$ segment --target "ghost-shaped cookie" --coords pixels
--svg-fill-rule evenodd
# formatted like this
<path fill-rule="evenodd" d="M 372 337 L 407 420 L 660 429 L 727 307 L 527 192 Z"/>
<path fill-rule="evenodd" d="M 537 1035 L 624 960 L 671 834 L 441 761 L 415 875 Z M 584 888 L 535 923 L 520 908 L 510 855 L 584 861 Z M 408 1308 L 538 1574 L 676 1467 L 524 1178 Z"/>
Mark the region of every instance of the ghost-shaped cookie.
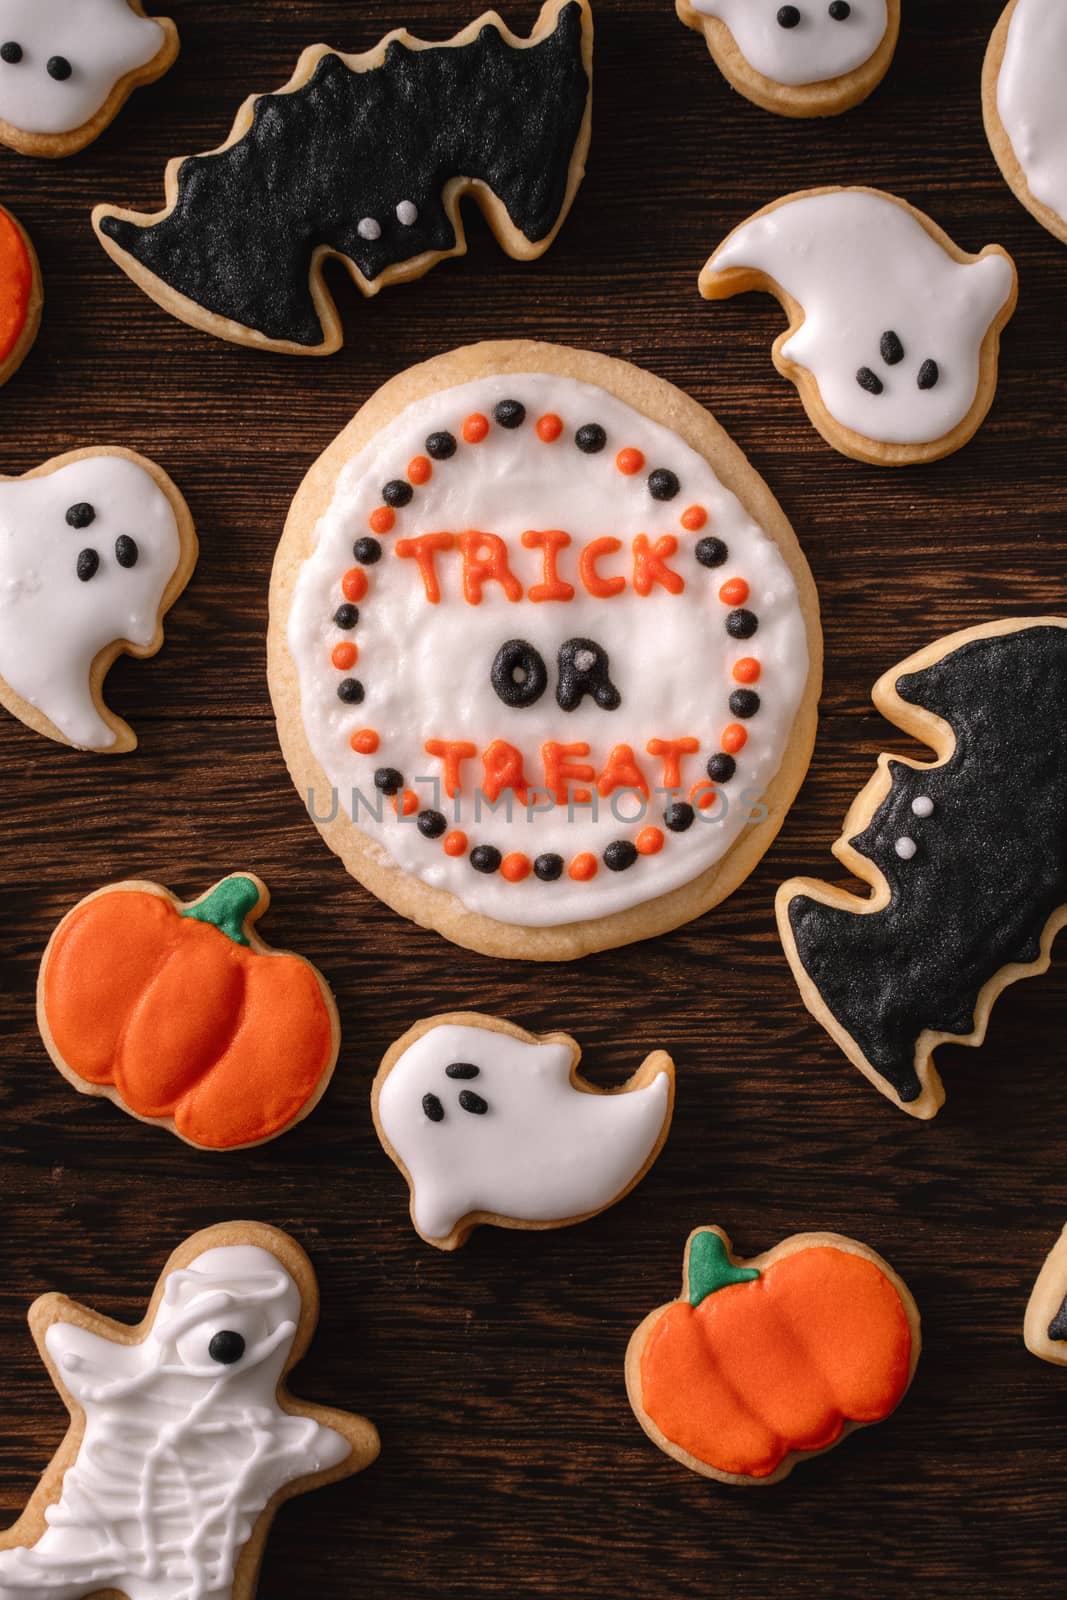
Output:
<path fill-rule="evenodd" d="M 412 1223 L 425 1241 L 449 1251 L 463 1244 L 477 1223 L 532 1229 L 558 1227 L 593 1216 L 627 1194 L 651 1166 L 666 1138 L 673 1112 L 674 1066 L 664 1051 L 653 1052 L 620 1090 L 600 1092 L 576 1075 L 581 1050 L 570 1036 L 557 1033 L 540 1038 L 495 1017 L 463 1012 L 423 1020 L 393 1045 L 381 1064 L 371 1096 L 375 1125 L 385 1150 L 409 1180 Z"/>
<path fill-rule="evenodd" d="M 900 25 L 900 0 L 800 0 L 794 4 L 783 4 L 778 0 L 676 0 L 677 14 L 686 25 L 704 34 L 711 55 L 732 86 L 763 109 L 797 118 L 833 115 L 846 110 L 867 97 L 882 79 L 893 57 Z"/>
<path fill-rule="evenodd" d="M 137 745 L 132 729 L 103 704 L 102 689 L 107 670 L 120 652 L 142 657 L 156 653 L 162 642 L 162 618 L 188 581 L 196 561 L 197 543 L 190 514 L 177 488 L 157 466 L 130 451 L 111 449 L 77 452 L 56 458 L 18 479 L 0 479 L 0 702 L 23 722 L 52 739 L 79 748 L 118 754 Z"/>
<path fill-rule="evenodd" d="M 896 197 L 870 188 L 832 188 L 795 193 L 776 201 L 737 227 L 712 255 L 699 277 L 703 298 L 716 301 L 757 288 L 775 294 L 790 317 L 790 328 L 774 342 L 774 365 L 797 386 L 811 421 L 829 443 L 848 457 L 878 465 L 900 465 L 939 459 L 966 444 L 987 414 L 995 393 L 1000 332 L 1014 311 L 1018 286 L 1012 258 L 998 245 L 989 245 L 977 256 L 964 253 L 930 218 Z"/>
<path fill-rule="evenodd" d="M 45 1295 L 31 1307 L 30 1324 L 39 1348 L 75 1421 L 19 1522 L 0 1538 L 0 1600 L 77 1600 L 106 1591 L 139 1600 L 218 1600 L 252 1593 L 241 1574 L 255 1571 L 279 1499 L 342 1478 L 369 1466 L 379 1452 L 376 1430 L 362 1417 L 298 1403 L 285 1389 L 285 1377 L 309 1342 L 317 1316 L 317 1292 L 311 1264 L 291 1238 L 263 1225 L 239 1223 L 210 1228 L 186 1241 L 165 1267 L 147 1316 L 136 1330 L 109 1321 L 59 1295 Z"/>
<path fill-rule="evenodd" d="M 0 142 L 25 154 L 59 158 L 84 148 L 109 124 L 134 89 L 163 75 L 178 54 L 178 36 L 173 21 L 146 17 L 139 0 L 0 0 Z"/>
<path fill-rule="evenodd" d="M 1067 9 L 1062 0 L 1010 0 L 991 38 L 983 69 L 983 103 L 986 132 L 1003 175 L 1021 203 L 1057 238 L 1067 244 L 1067 99 L 1063 91 L 1067 51 Z"/>

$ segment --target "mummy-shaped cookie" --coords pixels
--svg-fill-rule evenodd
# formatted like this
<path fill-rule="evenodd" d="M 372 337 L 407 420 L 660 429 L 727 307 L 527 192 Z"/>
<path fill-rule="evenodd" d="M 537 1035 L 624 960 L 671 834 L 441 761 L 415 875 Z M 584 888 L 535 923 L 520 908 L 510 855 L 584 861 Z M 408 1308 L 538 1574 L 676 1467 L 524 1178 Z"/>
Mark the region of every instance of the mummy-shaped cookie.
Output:
<path fill-rule="evenodd" d="M 526 1229 L 553 1228 L 588 1219 L 628 1193 L 654 1162 L 666 1138 L 673 1110 L 675 1067 L 664 1051 L 653 1052 L 625 1085 L 615 1092 L 599 1091 L 578 1076 L 579 1046 L 567 1034 L 536 1036 L 497 1018 L 473 1012 L 425 1018 L 394 1044 L 384 1058 L 371 1092 L 375 1124 L 384 1148 L 409 1181 L 413 1226 L 427 1242 L 447 1251 L 459 1247 L 479 1223 Z"/>
<path fill-rule="evenodd" d="M 984 419 L 995 394 L 1000 333 L 1015 308 L 1017 290 L 1014 263 L 1001 246 L 989 245 L 977 257 L 966 254 L 925 215 L 894 196 L 870 189 L 830 188 L 784 196 L 737 227 L 714 253 L 699 276 L 700 294 L 713 301 L 758 288 L 775 294 L 790 318 L 789 328 L 774 341 L 773 358 L 778 371 L 795 383 L 812 423 L 829 443 L 848 457 L 877 465 L 893 466 L 939 459 L 966 444 Z"/>
<path fill-rule="evenodd" d="M 197 543 L 190 514 L 178 489 L 156 465 L 128 450 L 79 451 L 55 458 L 18 479 L 0 479 L 0 703 L 28 726 L 63 744 L 110 753 L 126 752 L 137 744 L 133 731 L 102 702 L 104 677 L 117 655 L 151 656 L 163 644 L 162 618 L 189 581 L 196 560 Z"/>
<path fill-rule="evenodd" d="M 101 244 L 136 284 L 172 315 L 221 338 L 291 354 L 325 356 L 344 341 L 339 315 L 321 274 L 326 257 L 340 257 L 362 294 L 372 297 L 388 284 L 416 279 L 441 260 L 467 251 L 459 200 L 469 194 L 483 210 L 502 248 L 518 260 L 534 260 L 552 245 L 582 180 L 590 130 L 592 16 L 588 0 L 546 0 L 530 38 L 514 36 L 493 12 L 485 14 L 444 44 L 430 44 L 398 29 L 365 55 L 345 55 L 319 44 L 306 48 L 289 83 L 281 91 L 245 101 L 224 144 L 205 154 L 172 160 L 166 174 L 166 209 L 154 215 L 100 205 L 93 214 Z"/>
<path fill-rule="evenodd" d="M 28 236 L 10 212 L 0 206 L 0 387 L 15 373 L 33 345 L 40 324 L 43 300 L 40 271 L 35 252 Z"/>
<path fill-rule="evenodd" d="M 133 90 L 162 76 L 178 56 L 178 31 L 169 19 L 147 17 L 139 0 L 0 0 L 0 143 L 31 156 L 62 157 L 86 147 L 109 125 Z"/>
<path fill-rule="evenodd" d="M 882 754 L 876 774 L 854 802 L 833 852 L 873 893 L 866 899 L 810 878 L 792 879 L 780 887 L 777 898 L 778 929 L 805 1003 L 853 1062 L 885 1096 L 913 1116 L 929 1119 L 940 1109 L 945 1094 L 932 1057 L 941 1042 L 980 1046 L 994 1002 L 1007 985 L 1048 968 L 1053 939 L 1067 916 L 1067 618 L 1049 617 L 986 624 L 939 640 L 884 675 L 873 688 L 874 703 L 892 723 L 936 749 L 937 761 L 929 764 Z"/>
<path fill-rule="evenodd" d="M 70 1600 L 116 1592 L 132 1600 L 252 1600 L 270 1523 L 282 1500 L 360 1471 L 376 1458 L 379 1440 L 373 1425 L 361 1417 L 296 1401 L 286 1389 L 286 1376 L 307 1349 L 317 1320 L 318 1296 L 314 1273 L 303 1251 L 286 1235 L 261 1224 L 233 1223 L 210 1228 L 189 1238 L 166 1263 L 144 1322 L 135 1328 L 110 1321 L 58 1294 L 46 1294 L 30 1308 L 30 1325 L 42 1358 L 72 1416 L 71 1427 L 17 1524 L 0 1537 L 0 1600 Z"/>
<path fill-rule="evenodd" d="M 800 0 L 795 4 L 781 4 L 779 0 L 675 0 L 680 20 L 703 34 L 715 62 L 733 87 L 763 109 L 798 118 L 826 116 L 843 112 L 867 97 L 882 79 L 892 59 L 900 26 L 900 0 Z"/>
<path fill-rule="evenodd" d="M 1064 80 L 1067 69 L 1067 9 L 1062 0 L 1011 0 L 992 35 L 983 70 L 983 106 L 987 136 L 1005 179 L 1023 205 L 1057 238 L 1067 244 L 1067 98 L 1064 94 Z"/>
<path fill-rule="evenodd" d="M 1031 1353 L 1051 1364 L 1067 1367 L 1067 1228 L 1065 1228 L 1047 1258 L 1034 1285 L 1026 1310 L 1024 1322 L 1024 1341 Z"/>

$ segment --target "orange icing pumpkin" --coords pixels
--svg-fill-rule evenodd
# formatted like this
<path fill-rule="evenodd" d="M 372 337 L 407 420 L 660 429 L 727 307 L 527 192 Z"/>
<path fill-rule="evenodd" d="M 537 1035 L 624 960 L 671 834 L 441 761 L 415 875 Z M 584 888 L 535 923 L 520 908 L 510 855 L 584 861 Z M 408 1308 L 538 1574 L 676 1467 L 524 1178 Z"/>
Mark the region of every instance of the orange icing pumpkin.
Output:
<path fill-rule="evenodd" d="M 0 208 L 0 368 L 14 352 L 25 329 L 33 291 L 34 277 L 33 265 L 21 231 L 7 212 Z"/>
<path fill-rule="evenodd" d="M 822 1451 L 837 1442 L 848 1424 L 874 1423 L 890 1415 L 905 1393 L 913 1370 L 913 1326 L 917 1332 L 917 1314 L 884 1264 L 831 1235 L 814 1235 L 778 1246 L 760 1270 L 732 1264 L 727 1240 L 715 1230 L 700 1230 L 690 1239 L 685 1297 L 651 1316 L 634 1337 L 640 1348 L 637 1394 L 630 1393 L 641 1421 L 650 1420 L 672 1451 L 711 1475 L 757 1481 L 785 1475 L 792 1453 Z"/>
<path fill-rule="evenodd" d="M 248 929 L 269 903 L 265 885 L 250 876 L 233 875 L 187 906 L 152 885 L 118 884 L 85 899 L 56 928 L 42 962 L 37 1001 L 42 1033 L 59 1068 L 88 1092 L 113 1090 L 119 1101 L 140 1118 L 169 1120 L 186 1141 L 212 1149 L 230 1149 L 271 1139 L 312 1107 L 326 1085 L 337 1055 L 336 1013 L 323 978 L 300 956 L 270 950 Z"/>

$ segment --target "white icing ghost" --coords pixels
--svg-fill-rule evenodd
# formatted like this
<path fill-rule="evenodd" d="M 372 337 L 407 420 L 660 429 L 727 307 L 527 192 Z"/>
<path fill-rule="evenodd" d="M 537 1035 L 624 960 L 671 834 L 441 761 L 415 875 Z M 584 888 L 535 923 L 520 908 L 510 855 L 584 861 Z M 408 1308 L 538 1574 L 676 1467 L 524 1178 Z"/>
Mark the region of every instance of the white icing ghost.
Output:
<path fill-rule="evenodd" d="M 179 530 L 172 504 L 145 467 L 123 456 L 103 455 L 84 458 L 40 476 L 0 482 L 0 677 L 20 696 L 46 715 L 70 742 L 81 748 L 107 749 L 117 737 L 101 715 L 90 686 L 90 667 L 101 650 L 119 639 L 146 648 L 156 635 L 163 595 L 182 557 Z"/>
<path fill-rule="evenodd" d="M 279 1406 L 276 1392 L 301 1318 L 301 1290 L 276 1257 L 256 1245 L 209 1248 L 184 1269 L 171 1272 L 151 1329 L 142 1344 L 116 1344 L 81 1326 L 54 1323 L 46 1335 L 47 1350 L 67 1388 L 85 1412 L 85 1430 L 75 1462 L 65 1470 L 60 1499 L 45 1512 L 48 1527 L 34 1546 L 0 1550 L 0 1600 L 76 1600 L 113 1586 L 133 1600 L 230 1600 L 236 1563 L 260 1513 L 275 1494 L 292 1480 L 340 1465 L 352 1449 L 345 1436 L 304 1415 L 290 1415 Z"/>
<path fill-rule="evenodd" d="M 381 1131 L 411 1179 L 413 1219 L 418 1232 L 430 1241 L 445 1241 L 464 1217 L 480 1211 L 517 1221 L 550 1224 L 581 1217 L 605 1208 L 634 1183 L 654 1151 L 670 1116 L 672 1079 L 669 1063 L 646 1084 L 610 1095 L 580 1090 L 571 1081 L 574 1047 L 562 1042 L 531 1043 L 489 1027 L 441 1023 L 422 1034 L 397 1058 L 380 1083 L 376 1114 Z"/>
<path fill-rule="evenodd" d="M 121 78 L 149 63 L 162 48 L 166 36 L 158 21 L 135 14 L 126 0 L 0 0 L 0 118 L 22 132 L 56 136 L 77 130 L 97 114 Z"/>
<path fill-rule="evenodd" d="M 720 20 L 728 27 L 739 50 L 753 68 L 768 79 L 791 87 L 820 83 L 847 74 L 862 66 L 878 50 L 889 26 L 886 0 L 806 0 L 785 7 L 780 0 L 689 0 L 695 12 Z"/>
<path fill-rule="evenodd" d="M 911 211 L 884 194 L 859 188 L 792 196 L 739 226 L 716 251 L 701 274 L 701 292 L 713 299 L 736 291 L 719 277 L 735 268 L 759 273 L 802 307 L 803 324 L 782 343 L 776 354 L 811 373 L 826 411 L 839 426 L 884 444 L 925 445 L 950 434 L 969 414 L 978 394 L 983 339 L 1014 293 L 1015 277 L 1010 257 L 992 245 L 978 258 L 960 263 L 935 240 Z"/>
<path fill-rule="evenodd" d="M 1063 91 L 1067 72 L 1067 4 L 1062 0 L 1019 0 L 1011 17 L 996 93 L 998 114 L 1033 197 L 1067 221 L 1067 94 Z"/>

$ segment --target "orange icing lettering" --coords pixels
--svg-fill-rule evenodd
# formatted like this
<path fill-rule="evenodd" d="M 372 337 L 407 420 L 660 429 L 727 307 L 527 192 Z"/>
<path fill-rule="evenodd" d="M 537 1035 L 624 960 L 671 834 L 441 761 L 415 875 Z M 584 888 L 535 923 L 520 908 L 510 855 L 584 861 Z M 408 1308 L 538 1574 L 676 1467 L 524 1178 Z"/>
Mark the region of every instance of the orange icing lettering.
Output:
<path fill-rule="evenodd" d="M 597 569 L 597 564 L 600 558 L 614 553 L 621 549 L 621 540 L 610 536 L 593 539 L 583 549 L 579 557 L 579 572 L 583 583 L 588 592 L 596 598 L 610 598 L 620 593 L 625 587 L 625 579 L 620 576 L 609 578 L 601 577 Z"/>
<path fill-rule="evenodd" d="M 484 583 L 491 580 L 500 583 L 509 601 L 516 602 L 522 598 L 522 585 L 508 566 L 507 547 L 503 539 L 494 534 L 472 531 L 459 535 L 458 544 L 463 558 L 463 583 L 465 598 L 470 605 L 481 604 Z"/>
<path fill-rule="evenodd" d="M 676 789 L 682 787 L 681 768 L 681 758 L 685 755 L 695 754 L 699 749 L 699 742 L 696 738 L 686 737 L 680 739 L 668 740 L 655 738 L 648 741 L 646 749 L 649 754 L 663 760 L 662 788 L 667 789 Z"/>
<path fill-rule="evenodd" d="M 598 792 L 605 799 L 618 789 L 636 790 L 647 798 L 649 793 L 647 782 L 631 747 L 625 743 L 614 746 L 597 781 Z"/>
<path fill-rule="evenodd" d="M 528 549 L 541 549 L 543 553 L 543 577 L 541 582 L 532 586 L 528 592 L 528 599 L 534 602 L 556 601 L 569 601 L 573 599 L 575 591 L 573 586 L 559 577 L 557 566 L 558 553 L 571 544 L 571 535 L 561 530 L 526 530 L 522 536 L 522 545 Z"/>
<path fill-rule="evenodd" d="M 524 770 L 522 753 L 512 745 L 503 740 L 496 739 L 487 747 L 482 756 L 484 774 L 482 791 L 489 802 L 494 803 L 505 789 L 512 789 L 522 803 L 526 804 L 529 792 Z"/>
<path fill-rule="evenodd" d="M 545 777 L 545 787 L 554 797 L 557 805 L 566 805 L 568 801 L 568 784 L 591 782 L 595 777 L 594 767 L 585 762 L 575 762 L 570 758 L 589 756 L 589 745 L 584 742 L 566 744 L 550 741 L 542 745 L 542 755 Z M 588 791 L 578 790 L 574 797 L 579 804 L 590 799 Z"/>
<path fill-rule="evenodd" d="M 678 540 L 672 535 L 665 535 L 651 545 L 647 535 L 637 535 L 633 542 L 634 565 L 633 584 L 637 593 L 647 597 L 655 583 L 660 584 L 672 594 L 680 594 L 685 588 L 684 578 L 666 565 L 667 559 L 674 555 L 678 547 Z"/>
<path fill-rule="evenodd" d="M 446 795 L 450 798 L 454 798 L 461 788 L 461 766 L 464 761 L 471 759 L 477 755 L 477 745 L 467 741 L 449 741 L 432 739 L 425 742 L 426 753 L 441 760 L 444 764 L 444 777 L 443 782 Z"/>
<path fill-rule="evenodd" d="M 442 598 L 436 572 L 436 552 L 452 549 L 455 543 L 454 535 L 446 531 L 398 540 L 394 547 L 395 555 L 403 559 L 415 559 L 423 582 L 426 598 L 432 604 L 438 604 Z"/>

